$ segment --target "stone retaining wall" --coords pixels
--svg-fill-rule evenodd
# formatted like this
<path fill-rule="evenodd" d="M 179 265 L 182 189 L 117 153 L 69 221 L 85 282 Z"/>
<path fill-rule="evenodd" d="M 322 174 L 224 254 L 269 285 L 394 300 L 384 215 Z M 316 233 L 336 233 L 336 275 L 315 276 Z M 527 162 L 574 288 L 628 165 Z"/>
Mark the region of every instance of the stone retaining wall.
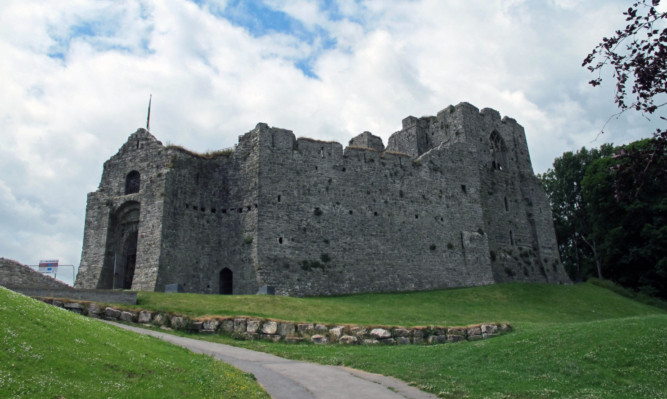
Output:
<path fill-rule="evenodd" d="M 144 310 L 132 311 L 109 307 L 103 308 L 95 302 L 70 302 L 44 297 L 41 301 L 90 317 L 155 326 L 165 329 L 186 331 L 199 333 L 224 335 L 243 340 L 264 340 L 289 343 L 310 342 L 317 344 L 337 343 L 344 344 L 433 344 L 480 340 L 511 331 L 511 326 L 507 324 L 490 323 L 453 327 L 432 326 L 418 327 L 336 325 L 315 323 L 301 323 L 242 316 L 226 317 L 221 316 L 191 319 L 185 316 Z"/>

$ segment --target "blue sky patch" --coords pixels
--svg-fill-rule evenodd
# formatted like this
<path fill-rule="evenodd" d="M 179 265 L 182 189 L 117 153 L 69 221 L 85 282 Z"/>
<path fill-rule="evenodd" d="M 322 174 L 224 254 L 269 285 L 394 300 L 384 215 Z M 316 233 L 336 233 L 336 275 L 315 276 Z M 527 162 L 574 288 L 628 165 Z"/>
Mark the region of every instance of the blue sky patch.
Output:
<path fill-rule="evenodd" d="M 150 53 L 148 36 L 153 28 L 152 24 L 147 25 L 143 35 L 137 38 L 137 42 L 130 44 L 122 43 L 115 38 L 122 35 L 122 25 L 118 22 L 122 17 L 118 13 L 108 12 L 104 12 L 92 18 L 80 20 L 64 29 L 52 29 L 48 34 L 55 43 L 49 50 L 47 54 L 50 58 L 59 59 L 65 61 L 72 42 L 77 40 L 86 42 L 91 46 L 98 51 L 137 52 L 137 48 L 140 52 Z M 145 21 L 150 18 L 150 14 L 147 9 L 142 7 L 141 12 L 141 19 Z"/>
<path fill-rule="evenodd" d="M 335 48 L 336 44 L 335 38 L 331 37 L 327 31 L 320 26 L 308 27 L 300 21 L 283 12 L 272 7 L 261 1 L 230 0 L 224 8 L 209 5 L 208 10 L 216 16 L 224 19 L 235 25 L 243 28 L 254 37 L 260 37 L 276 33 L 288 35 L 310 45 L 318 44 L 307 57 L 295 59 L 292 63 L 307 76 L 313 78 L 318 78 L 312 69 L 314 62 L 324 50 Z M 342 17 L 337 7 L 333 1 L 325 1 L 320 3 L 320 8 L 331 15 L 335 19 L 341 19 Z M 191 0 L 202 7 L 207 4 L 206 0 Z"/>

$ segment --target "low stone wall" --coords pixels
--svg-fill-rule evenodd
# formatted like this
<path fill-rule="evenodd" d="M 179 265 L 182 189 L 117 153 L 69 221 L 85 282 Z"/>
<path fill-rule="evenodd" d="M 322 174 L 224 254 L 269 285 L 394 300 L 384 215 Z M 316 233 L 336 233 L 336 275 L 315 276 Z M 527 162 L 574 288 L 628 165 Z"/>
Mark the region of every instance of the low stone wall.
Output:
<path fill-rule="evenodd" d="M 44 297 L 42 301 L 86 316 L 155 326 L 165 329 L 178 330 L 209 334 L 221 334 L 244 340 L 266 340 L 276 342 L 311 342 L 317 344 L 337 343 L 342 344 L 433 344 L 481 340 L 511 331 L 511 326 L 507 324 L 489 323 L 458 327 L 429 326 L 425 327 L 408 327 L 338 325 L 290 322 L 252 317 L 211 317 L 191 319 L 185 316 L 146 311 L 132 311 L 109 307 L 103 308 L 95 302 L 70 302 Z"/>

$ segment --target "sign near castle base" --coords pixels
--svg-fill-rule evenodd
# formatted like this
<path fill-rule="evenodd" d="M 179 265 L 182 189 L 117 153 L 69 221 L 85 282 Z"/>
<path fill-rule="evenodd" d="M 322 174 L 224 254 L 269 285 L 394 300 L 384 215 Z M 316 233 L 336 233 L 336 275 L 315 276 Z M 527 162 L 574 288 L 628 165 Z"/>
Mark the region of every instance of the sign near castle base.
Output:
<path fill-rule="evenodd" d="M 51 273 L 57 271 L 59 260 L 55 259 L 56 260 L 40 260 L 39 263 L 39 271 L 43 273 Z"/>

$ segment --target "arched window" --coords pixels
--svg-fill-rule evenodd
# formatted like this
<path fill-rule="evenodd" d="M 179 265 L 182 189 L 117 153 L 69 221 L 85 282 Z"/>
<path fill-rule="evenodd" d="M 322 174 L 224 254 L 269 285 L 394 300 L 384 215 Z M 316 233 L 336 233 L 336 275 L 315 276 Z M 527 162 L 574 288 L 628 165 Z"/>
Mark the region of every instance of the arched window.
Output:
<path fill-rule="evenodd" d="M 492 168 L 495 170 L 505 170 L 507 167 L 507 160 L 506 153 L 507 149 L 504 141 L 500 135 L 497 131 L 493 131 L 490 137 L 490 150 L 492 162 Z"/>
<path fill-rule="evenodd" d="M 134 171 L 129 172 L 126 178 L 125 191 L 125 195 L 129 194 L 138 193 L 140 189 L 140 174 L 136 170 L 132 170 Z"/>
<path fill-rule="evenodd" d="M 220 273 L 220 295 L 233 295 L 233 272 L 228 268 L 223 268 Z"/>

